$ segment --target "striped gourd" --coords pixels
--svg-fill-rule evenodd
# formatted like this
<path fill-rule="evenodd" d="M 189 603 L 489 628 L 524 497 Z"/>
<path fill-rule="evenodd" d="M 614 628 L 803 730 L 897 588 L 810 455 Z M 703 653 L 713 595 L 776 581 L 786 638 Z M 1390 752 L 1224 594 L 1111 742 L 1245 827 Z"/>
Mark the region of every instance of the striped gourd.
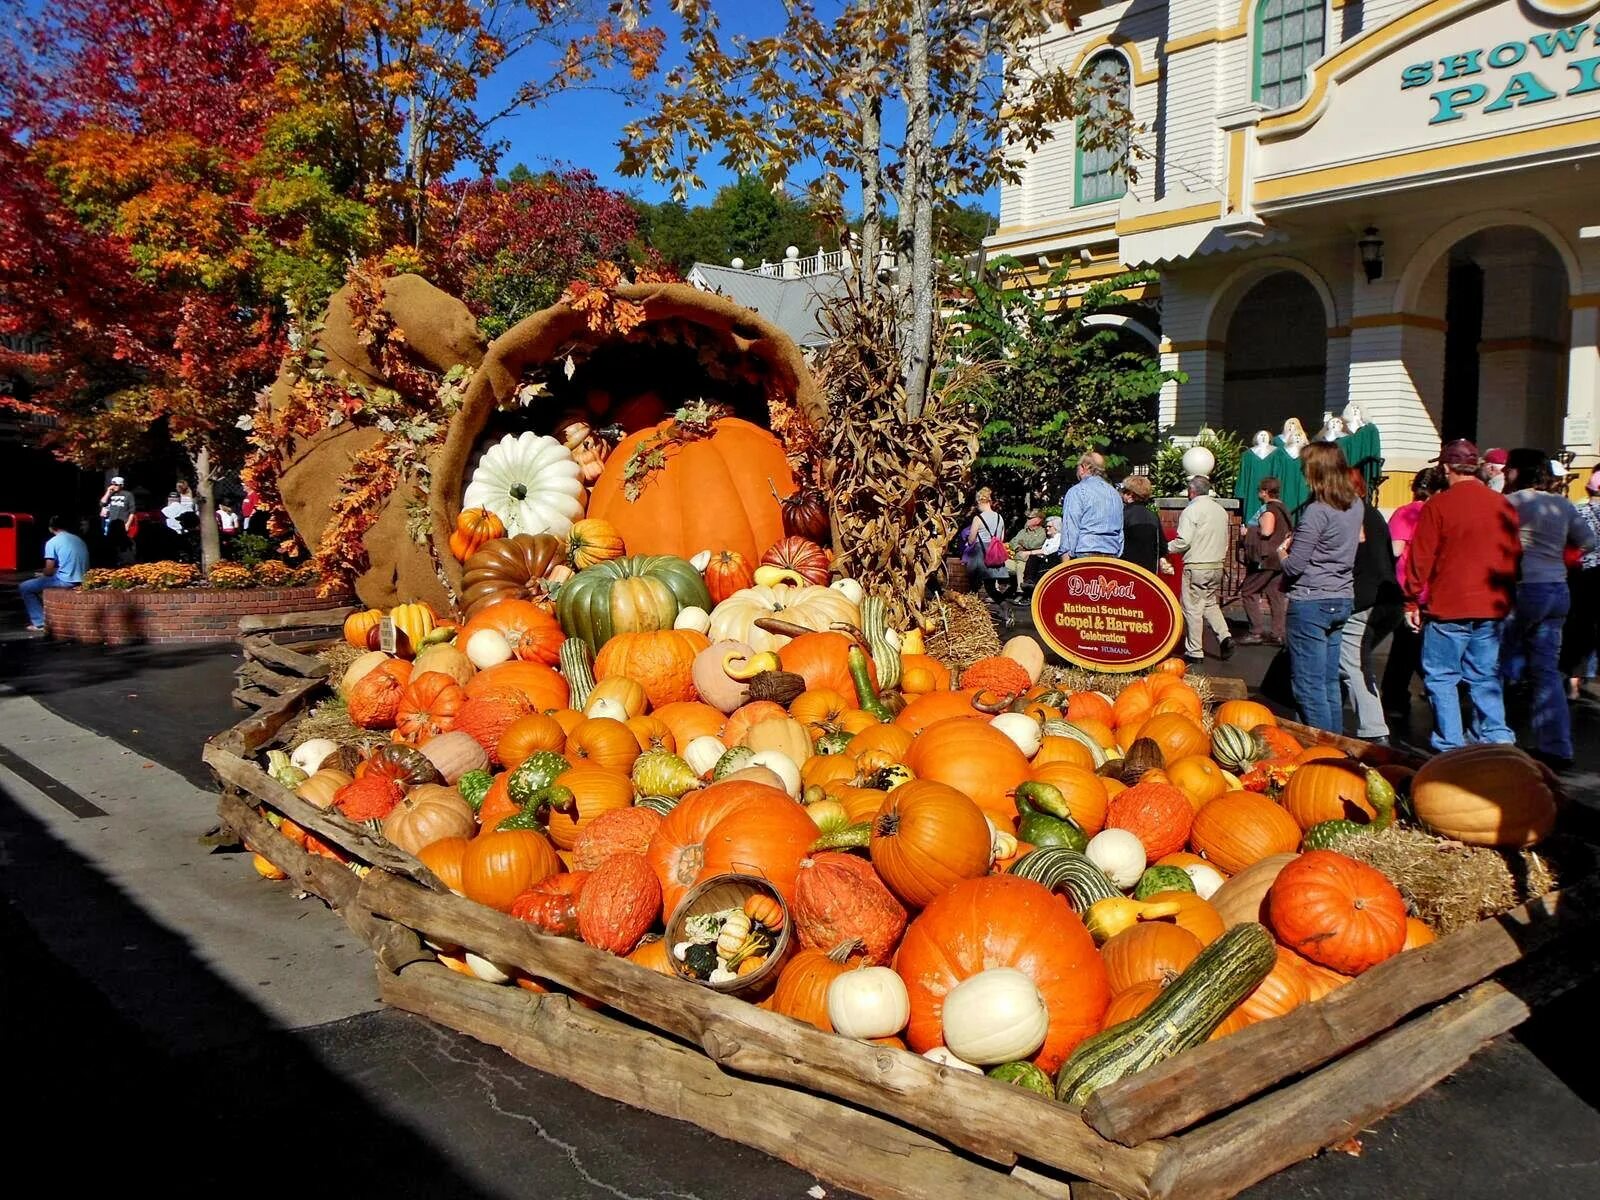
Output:
<path fill-rule="evenodd" d="M 1214 941 L 1141 1013 L 1081 1042 L 1057 1076 L 1057 1099 L 1079 1107 L 1098 1089 L 1153 1066 L 1207 1039 L 1229 1014 L 1267 977 L 1277 960 L 1273 938 L 1261 923 L 1245 922 L 1230 928 Z"/>
<path fill-rule="evenodd" d="M 664 816 L 672 811 L 679 802 L 675 797 L 663 795 L 641 795 L 635 801 L 635 807 L 650 809 Z"/>
<path fill-rule="evenodd" d="M 1058 718 L 1053 718 L 1043 722 L 1042 733 L 1046 736 L 1058 736 L 1068 738 L 1082 744 L 1091 754 L 1095 770 L 1101 767 L 1107 760 L 1106 750 L 1088 734 L 1069 722 Z"/>
<path fill-rule="evenodd" d="M 899 687 L 902 668 L 898 635 L 889 629 L 886 602 L 880 595 L 865 596 L 860 605 L 861 630 L 872 661 L 880 691 Z"/>
<path fill-rule="evenodd" d="M 1304 834 L 1300 849 L 1303 851 L 1336 849 L 1344 840 L 1372 826 L 1363 825 L 1347 819 L 1334 819 L 1313 824 Z"/>
<path fill-rule="evenodd" d="M 1067 847 L 1046 847 L 1029 852 L 1014 864 L 1009 873 L 1040 883 L 1052 891 L 1063 891 L 1076 913 L 1084 914 L 1095 901 L 1119 897 L 1123 894 L 1099 868 L 1081 852 Z"/>
<path fill-rule="evenodd" d="M 1246 772 L 1253 764 L 1264 756 L 1264 747 L 1261 741 L 1253 732 L 1233 725 L 1218 724 L 1213 731 L 1211 742 L 1212 758 L 1227 771 Z"/>
<path fill-rule="evenodd" d="M 570 694 L 569 704 L 572 708 L 582 711 L 595 685 L 591 653 L 586 642 L 580 638 L 567 638 L 559 650 L 558 660 L 561 673 L 568 683 Z"/>

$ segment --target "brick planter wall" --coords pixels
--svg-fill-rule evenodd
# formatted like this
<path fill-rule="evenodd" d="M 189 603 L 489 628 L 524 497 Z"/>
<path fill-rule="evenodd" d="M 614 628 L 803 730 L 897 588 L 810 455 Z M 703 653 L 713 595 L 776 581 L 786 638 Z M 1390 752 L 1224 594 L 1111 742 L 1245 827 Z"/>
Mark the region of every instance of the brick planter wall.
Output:
<path fill-rule="evenodd" d="M 333 607 L 348 601 L 319 596 L 316 585 L 300 587 L 229 590 L 196 589 L 167 591 L 54 589 L 44 592 L 46 627 L 53 638 L 88 643 L 123 644 L 136 643 L 223 642 L 236 640 L 238 618 L 248 615 L 268 615 Z"/>

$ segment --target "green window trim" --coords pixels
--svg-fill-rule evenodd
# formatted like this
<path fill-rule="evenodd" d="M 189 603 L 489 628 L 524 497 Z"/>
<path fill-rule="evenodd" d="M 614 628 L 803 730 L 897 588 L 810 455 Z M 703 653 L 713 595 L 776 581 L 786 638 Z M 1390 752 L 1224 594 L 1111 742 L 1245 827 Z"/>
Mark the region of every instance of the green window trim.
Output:
<path fill-rule="evenodd" d="M 1261 0 L 1255 7 L 1251 45 L 1252 63 L 1252 98 L 1270 109 L 1288 107 L 1298 102 L 1304 95 L 1307 69 L 1326 51 L 1328 18 L 1326 0 Z"/>
<path fill-rule="evenodd" d="M 1074 208 L 1121 199 L 1127 192 L 1126 172 L 1121 169 L 1127 150 L 1085 150 L 1074 126 Z M 1131 66 L 1127 58 L 1119 52 L 1108 49 L 1095 54 L 1084 67 L 1083 77 L 1093 79 L 1099 77 L 1111 84 L 1120 81 L 1121 103 L 1125 108 L 1131 105 Z"/>

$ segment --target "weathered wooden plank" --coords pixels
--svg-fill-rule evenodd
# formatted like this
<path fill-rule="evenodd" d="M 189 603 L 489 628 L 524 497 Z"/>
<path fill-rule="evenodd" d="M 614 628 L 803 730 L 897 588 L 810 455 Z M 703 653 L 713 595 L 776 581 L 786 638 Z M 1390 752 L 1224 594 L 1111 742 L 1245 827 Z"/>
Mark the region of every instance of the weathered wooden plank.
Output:
<path fill-rule="evenodd" d="M 1281 1018 L 1253 1025 L 1217 1042 L 1206 1043 L 1153 1068 L 1098 1090 L 1084 1107 L 1084 1119 L 1101 1134 L 1124 1145 L 1135 1145 L 1182 1130 L 1211 1114 L 1230 1108 L 1283 1080 L 1321 1065 L 1389 1028 L 1414 1011 L 1466 989 L 1566 933 L 1578 935 L 1595 927 L 1600 886 L 1588 882 L 1541 898 L 1385 962 L 1316 1004 L 1306 1005 Z"/>
<path fill-rule="evenodd" d="M 279 812 L 322 839 L 366 863 L 415 881 L 429 888 L 443 891 L 443 884 L 415 858 L 331 810 L 319 809 L 280 784 L 258 766 L 209 742 L 203 752 L 203 759 L 224 781 Z"/>
<path fill-rule="evenodd" d="M 1153 1177 L 1166 1158 L 1164 1146 L 1125 1148 L 1106 1142 L 1084 1125 L 1077 1112 L 1040 1097 L 939 1066 L 915 1054 L 856 1043 L 681 980 L 658 975 L 574 941 L 540 935 L 528 925 L 454 896 L 428 892 L 382 871 L 373 871 L 363 880 L 358 905 L 407 924 L 429 939 L 467 946 L 483 956 L 592 997 L 662 1031 L 698 1044 L 714 1062 L 731 1070 L 832 1095 L 902 1121 L 983 1158 L 1009 1167 L 1020 1156 L 1099 1182 L 1127 1196 L 1150 1196 Z"/>
<path fill-rule="evenodd" d="M 275 694 L 257 687 L 242 687 L 231 690 L 230 697 L 237 705 L 247 708 L 259 709 L 277 698 Z"/>
<path fill-rule="evenodd" d="M 338 606 L 329 608 L 274 614 L 254 614 L 241 617 L 238 622 L 238 628 L 241 633 L 253 633 L 289 629 L 316 628 L 339 628 L 350 614 L 357 610 L 352 606 Z"/>
<path fill-rule="evenodd" d="M 1418 768 L 1426 761 L 1426 756 L 1395 746 L 1384 746 L 1315 728 L 1291 720 L 1279 718 L 1279 726 L 1292 734 L 1304 745 L 1326 745 L 1335 747 L 1370 765 L 1393 765 Z"/>
<path fill-rule="evenodd" d="M 321 679 L 328 673 L 328 665 L 316 657 L 277 643 L 265 635 L 253 635 L 241 638 L 240 642 L 246 656 L 280 668 L 293 675 L 308 679 Z"/>
<path fill-rule="evenodd" d="M 1514 982 L 1488 981 L 1300 1081 L 1261 1098 L 1168 1144 L 1177 1150 L 1179 1167 L 1170 1194 L 1183 1200 L 1220 1200 L 1359 1132 L 1370 1123 L 1399 1108 L 1465 1064 L 1484 1045 L 1523 1022 L 1533 1008 L 1592 974 L 1598 966 L 1590 956 L 1557 958 L 1554 950 L 1538 957 Z"/>
<path fill-rule="evenodd" d="M 275 696 L 300 687 L 306 682 L 306 676 L 298 674 L 287 674 L 272 670 L 259 661 L 248 659 L 236 670 L 235 674 L 242 684 L 265 690 Z"/>
<path fill-rule="evenodd" d="M 207 749 L 215 747 L 236 756 L 249 755 L 269 743 L 288 722 L 305 710 L 312 694 L 324 684 L 321 679 L 307 678 L 298 686 L 263 704 L 255 715 L 222 732 L 207 743 Z"/>
<path fill-rule="evenodd" d="M 438 966 L 417 965 L 397 975 L 379 972 L 379 995 L 386 1003 L 427 1017 L 504 1050 L 519 1061 L 626 1104 L 694 1124 L 714 1134 L 759 1149 L 838 1186 L 886 1200 L 969 1200 L 978 1194 L 997 1200 L 1041 1200 L 1041 1192 L 957 1154 L 927 1137 L 876 1116 L 802 1091 L 727 1074 L 697 1051 L 584 1009 L 562 995 L 538 995 L 468 979 Z"/>

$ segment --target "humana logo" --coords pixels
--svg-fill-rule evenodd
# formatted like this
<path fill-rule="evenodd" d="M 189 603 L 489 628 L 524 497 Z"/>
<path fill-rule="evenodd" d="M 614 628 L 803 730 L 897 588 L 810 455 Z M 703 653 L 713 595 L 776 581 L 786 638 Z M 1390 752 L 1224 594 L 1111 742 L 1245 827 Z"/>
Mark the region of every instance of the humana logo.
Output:
<path fill-rule="evenodd" d="M 1091 601 L 1116 600 L 1136 600 L 1135 591 L 1133 582 L 1119 583 L 1102 576 L 1086 579 L 1080 576 L 1074 576 L 1069 579 L 1068 590 L 1070 596 L 1084 598 Z"/>

